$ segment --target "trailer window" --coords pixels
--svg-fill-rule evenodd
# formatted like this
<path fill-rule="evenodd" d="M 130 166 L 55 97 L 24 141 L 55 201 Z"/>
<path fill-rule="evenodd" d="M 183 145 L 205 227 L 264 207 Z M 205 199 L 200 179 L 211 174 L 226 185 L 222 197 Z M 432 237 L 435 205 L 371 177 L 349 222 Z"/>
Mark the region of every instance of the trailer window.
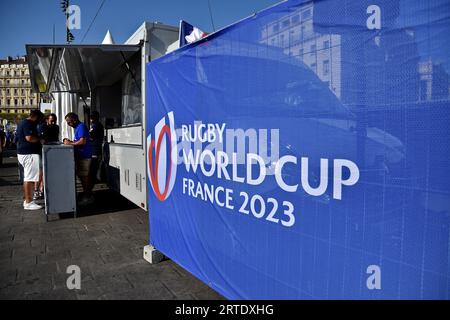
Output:
<path fill-rule="evenodd" d="M 122 125 L 129 125 L 138 124 L 142 122 L 142 113 L 141 90 L 141 71 L 140 56 L 136 54 L 128 63 L 130 69 L 125 76 L 122 81 Z"/>

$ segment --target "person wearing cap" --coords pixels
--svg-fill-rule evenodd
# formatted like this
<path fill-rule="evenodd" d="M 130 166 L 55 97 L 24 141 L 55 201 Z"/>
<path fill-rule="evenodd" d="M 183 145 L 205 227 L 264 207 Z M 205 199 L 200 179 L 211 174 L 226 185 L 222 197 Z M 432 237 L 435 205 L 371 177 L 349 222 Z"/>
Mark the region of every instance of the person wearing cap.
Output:
<path fill-rule="evenodd" d="M 81 182 L 83 190 L 83 194 L 79 203 L 81 205 L 87 205 L 95 201 L 92 192 L 93 186 L 91 173 L 92 151 L 91 143 L 89 137 L 89 131 L 86 125 L 80 121 L 78 115 L 70 111 L 65 117 L 67 124 L 75 130 L 74 136 L 74 140 L 64 139 L 63 142 L 66 145 L 70 145 L 74 146 L 76 169 L 76 173 Z"/>

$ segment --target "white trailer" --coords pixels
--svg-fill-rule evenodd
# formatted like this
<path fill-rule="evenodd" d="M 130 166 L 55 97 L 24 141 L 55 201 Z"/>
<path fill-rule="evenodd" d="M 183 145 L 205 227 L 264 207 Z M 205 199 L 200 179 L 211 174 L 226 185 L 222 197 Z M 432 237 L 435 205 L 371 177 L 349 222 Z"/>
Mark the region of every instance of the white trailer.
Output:
<path fill-rule="evenodd" d="M 178 48 L 179 28 L 155 22 L 144 22 L 124 44 L 74 45 L 26 45 L 32 90 L 48 97 L 52 102 L 51 111 L 57 114 L 62 138 L 72 138 L 72 130 L 65 124 L 64 117 L 69 111 L 77 113 L 81 120 L 89 124 L 89 113 L 97 110 L 105 127 L 105 161 L 108 165 L 107 176 L 108 186 L 143 209 L 148 210 L 146 174 L 146 137 L 145 133 L 146 123 L 145 107 L 146 95 L 146 78 L 145 67 L 148 62 Z"/>

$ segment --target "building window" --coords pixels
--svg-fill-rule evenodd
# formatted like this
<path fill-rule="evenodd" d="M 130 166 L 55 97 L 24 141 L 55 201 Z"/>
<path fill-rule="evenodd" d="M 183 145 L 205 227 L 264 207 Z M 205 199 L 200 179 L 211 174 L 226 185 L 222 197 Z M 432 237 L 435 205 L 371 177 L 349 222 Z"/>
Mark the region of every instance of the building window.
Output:
<path fill-rule="evenodd" d="M 299 49 L 299 55 L 302 57 L 304 53 L 304 49 L 302 48 L 303 49 Z"/>
<path fill-rule="evenodd" d="M 22 99 L 21 101 L 23 106 L 24 104 L 25 106 L 25 99 Z"/>
<path fill-rule="evenodd" d="M 308 19 L 311 15 L 311 9 L 309 9 L 302 12 L 302 20 Z"/>
<path fill-rule="evenodd" d="M 285 19 L 282 23 L 282 28 L 286 28 L 289 27 L 290 22 L 288 18 L 286 21 Z"/>
<path fill-rule="evenodd" d="M 17 106 L 18 104 L 18 100 L 16 99 L 14 99 L 14 105 Z"/>
<path fill-rule="evenodd" d="M 310 49 L 311 53 L 317 52 L 316 51 L 316 45 L 314 44 L 312 45 L 311 45 Z"/>
<path fill-rule="evenodd" d="M 328 75 L 329 73 L 329 60 L 324 60 L 323 63 L 323 75 Z"/>
<path fill-rule="evenodd" d="M 420 101 L 423 101 L 427 100 L 427 80 L 421 80 L 420 82 L 419 93 L 419 97 Z"/>
<path fill-rule="evenodd" d="M 10 99 L 7 99 L 7 106 L 11 105 L 10 104 Z"/>
<path fill-rule="evenodd" d="M 281 36 L 280 34 L 280 46 L 283 47 L 284 47 L 284 39 L 285 37 L 283 33 Z"/>
<path fill-rule="evenodd" d="M 294 43 L 294 31 L 291 30 L 289 34 L 289 40 L 291 44 Z"/>
<path fill-rule="evenodd" d="M 324 41 L 324 49 L 329 49 L 330 45 L 330 41 L 329 40 L 325 40 L 327 41 Z"/>
<path fill-rule="evenodd" d="M 299 16 L 300 15 L 296 15 L 291 18 L 291 23 L 294 24 L 298 23 L 300 19 Z"/>
<path fill-rule="evenodd" d="M 278 24 L 274 24 L 272 28 L 273 32 L 275 33 L 279 31 L 279 24 L 277 23 Z"/>

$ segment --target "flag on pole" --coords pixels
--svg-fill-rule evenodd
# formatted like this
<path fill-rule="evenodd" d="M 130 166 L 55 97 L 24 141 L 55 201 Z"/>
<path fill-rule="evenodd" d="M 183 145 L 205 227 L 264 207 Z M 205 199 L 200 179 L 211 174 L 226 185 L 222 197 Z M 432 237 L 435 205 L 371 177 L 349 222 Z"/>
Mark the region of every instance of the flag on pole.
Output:
<path fill-rule="evenodd" d="M 196 41 L 208 35 L 208 33 L 204 32 L 198 28 L 193 26 L 185 21 L 181 20 L 180 21 L 179 42 L 179 46 L 180 48 L 185 45 Z"/>

